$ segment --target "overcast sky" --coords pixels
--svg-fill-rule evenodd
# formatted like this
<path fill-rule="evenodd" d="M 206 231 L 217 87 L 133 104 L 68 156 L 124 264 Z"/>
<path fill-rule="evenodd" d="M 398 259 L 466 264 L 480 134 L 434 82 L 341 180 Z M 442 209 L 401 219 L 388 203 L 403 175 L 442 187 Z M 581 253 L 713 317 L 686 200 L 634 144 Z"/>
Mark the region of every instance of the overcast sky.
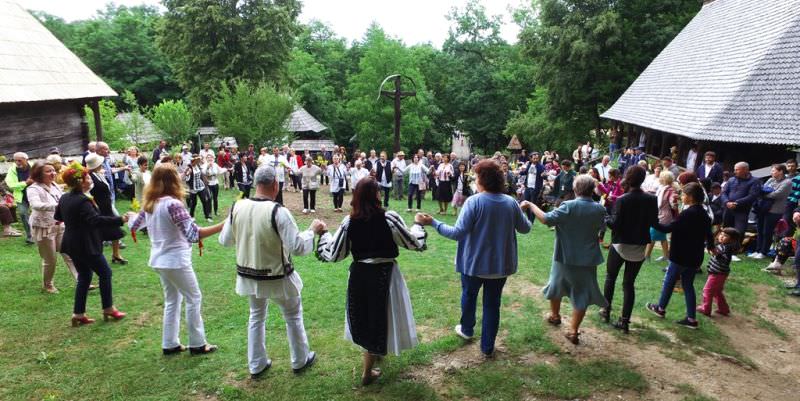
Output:
<path fill-rule="evenodd" d="M 449 24 L 445 16 L 453 6 L 462 7 L 467 0 L 309 0 L 302 0 L 303 8 L 300 20 L 304 22 L 314 19 L 321 20 L 333 28 L 336 33 L 350 41 L 361 38 L 371 22 L 376 21 L 391 35 L 401 39 L 408 45 L 429 42 L 439 48 L 447 36 Z M 108 0 L 17 0 L 24 8 L 44 11 L 71 21 L 90 18 L 95 14 L 96 10 L 104 8 Z M 505 21 L 502 31 L 503 39 L 515 43 L 518 30 L 511 17 L 507 7 L 519 5 L 522 0 L 482 0 L 489 15 L 503 15 Z M 115 3 L 129 6 L 142 4 L 159 5 L 159 0 L 116 0 Z"/>

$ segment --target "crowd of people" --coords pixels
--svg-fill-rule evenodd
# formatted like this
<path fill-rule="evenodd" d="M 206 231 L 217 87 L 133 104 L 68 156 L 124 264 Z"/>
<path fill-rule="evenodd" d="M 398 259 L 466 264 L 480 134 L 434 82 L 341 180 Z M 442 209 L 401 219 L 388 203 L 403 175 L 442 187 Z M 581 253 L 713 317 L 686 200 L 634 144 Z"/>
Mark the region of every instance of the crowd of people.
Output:
<path fill-rule="evenodd" d="M 149 265 L 158 273 L 164 294 L 162 351 L 165 356 L 188 351 L 193 355 L 213 353 L 219 348 L 207 341 L 201 310 L 202 297 L 191 256 L 192 244 L 217 233 L 221 245 L 235 248 L 236 293 L 250 300 L 247 356 L 249 373 L 257 380 L 272 366 L 264 343 L 268 301 L 276 302 L 285 319 L 293 372 L 301 373 L 317 361 L 305 330 L 301 295 L 303 283 L 291 257 L 314 253 L 321 262 L 337 262 L 352 256 L 346 297 L 345 337 L 363 349 L 362 384 L 368 385 L 382 375 L 376 365 L 387 353 L 397 354 L 418 344 L 411 298 L 396 259 L 400 248 L 421 252 L 427 249 L 427 225 L 443 237 L 456 241 L 455 269 L 461 280 L 461 318 L 454 332 L 469 341 L 475 335 L 477 295 L 483 289 L 480 350 L 487 359 L 494 356 L 503 288 L 518 267 L 517 235 L 529 233 L 535 219 L 555 230 L 555 245 L 549 279 L 542 293 L 550 302 L 549 325 L 560 326 L 562 298 L 570 298 L 572 313 L 565 339 L 580 344 L 580 326 L 590 305 L 597 305 L 602 319 L 611 324 L 612 304 L 617 278 L 622 270 L 623 303 L 614 327 L 628 334 L 635 301 L 636 278 L 658 242 L 667 263 L 660 298 L 645 309 L 663 318 L 675 288 L 684 293 L 686 314 L 675 323 L 691 329 L 699 327 L 695 313 L 710 314 L 730 315 L 723 288 L 737 254 L 749 247 L 752 260 L 775 256 L 766 271 L 782 275 L 793 253 L 797 280 L 788 294 L 800 296 L 800 255 L 793 236 L 800 219 L 800 180 L 795 159 L 772 166 L 771 177 L 764 183 L 752 176 L 747 162 L 736 163 L 731 175 L 717 162 L 715 152 L 706 152 L 698 166 L 683 170 L 668 156 L 655 161 L 639 147 L 602 155 L 588 143 L 579 145 L 569 161 L 554 151 L 461 158 L 453 153 L 414 152 L 408 160 L 402 151 L 394 153 L 355 150 L 349 155 L 343 146 L 311 152 L 286 146 L 239 151 L 235 146 L 222 145 L 215 151 L 207 144 L 194 154 L 189 143 L 173 154 L 162 140 L 149 159 L 133 146 L 115 163 L 105 142 L 91 143 L 82 158 L 67 162 L 54 147 L 50 158 L 31 164 L 26 154 L 18 152 L 1 188 L 0 218 L 4 236 L 20 237 L 37 246 L 42 260 L 42 289 L 50 294 L 59 292 L 52 280 L 59 253 L 77 282 L 71 323 L 77 327 L 95 322 L 85 314 L 87 292 L 99 287 L 104 319 L 119 320 L 126 316 L 112 304 L 112 271 L 103 254 L 104 243 L 112 248 L 112 264 L 127 264 L 121 253 L 125 222 L 135 241 L 135 232 L 144 231 L 151 243 Z M 353 192 L 349 206 L 335 233 L 328 232 L 327 223 L 315 218 L 304 232 L 298 228 L 292 213 L 315 214 L 319 208 L 316 192 L 327 186 L 334 213 L 344 213 L 344 192 Z M 238 198 L 221 222 L 203 228 L 194 219 L 198 201 L 209 224 L 219 215 L 219 194 L 225 190 L 239 191 Z M 437 215 L 456 214 L 453 226 L 420 209 L 427 192 L 438 205 Z M 389 209 L 391 197 L 405 202 L 407 212 L 416 212 L 409 227 L 399 213 Z M 284 205 L 284 191 L 302 192 L 303 209 L 292 210 Z M 121 193 L 134 199 L 134 212 L 119 214 L 114 203 Z M 181 307 L 185 304 L 189 346 L 180 343 Z M 707 274 L 701 302 L 697 303 L 694 281 L 698 274 Z M 597 267 L 606 262 L 603 288 L 598 284 Z M 10 227 L 17 214 L 23 223 L 23 233 Z M 711 254 L 705 273 L 702 269 L 706 251 Z M 98 275 L 99 286 L 92 285 L 93 276 Z M 755 236 L 748 233 L 753 219 Z"/>

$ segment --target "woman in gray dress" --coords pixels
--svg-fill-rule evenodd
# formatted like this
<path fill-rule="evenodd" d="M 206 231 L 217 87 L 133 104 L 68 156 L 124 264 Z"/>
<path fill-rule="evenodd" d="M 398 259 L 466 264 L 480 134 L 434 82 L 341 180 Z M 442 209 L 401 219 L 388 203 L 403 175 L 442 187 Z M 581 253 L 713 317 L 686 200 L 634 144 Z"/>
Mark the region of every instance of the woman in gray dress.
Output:
<path fill-rule="evenodd" d="M 589 305 L 607 307 L 607 303 L 597 283 L 596 267 L 604 261 L 598 242 L 598 232 L 603 225 L 606 214 L 605 209 L 591 198 L 595 185 L 594 179 L 587 175 L 580 175 L 575 178 L 573 186 L 576 199 L 564 202 L 556 209 L 547 214 L 535 205 L 530 206 L 537 219 L 545 224 L 556 228 L 555 247 L 549 281 L 543 292 L 546 298 L 550 301 L 551 313 L 547 320 L 550 324 L 557 326 L 561 324 L 560 308 L 563 296 L 570 298 L 573 309 L 569 332 L 565 333 L 565 337 L 574 344 L 579 344 L 579 328 Z"/>

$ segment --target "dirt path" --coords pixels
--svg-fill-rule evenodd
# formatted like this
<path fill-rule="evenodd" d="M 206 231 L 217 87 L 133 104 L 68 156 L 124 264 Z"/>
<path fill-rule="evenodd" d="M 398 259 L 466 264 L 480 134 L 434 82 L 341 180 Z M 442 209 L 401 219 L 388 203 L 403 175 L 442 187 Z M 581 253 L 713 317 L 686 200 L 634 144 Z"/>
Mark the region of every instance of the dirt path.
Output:
<path fill-rule="evenodd" d="M 552 340 L 565 353 L 580 361 L 600 359 L 620 360 L 633 367 L 646 378 L 651 386 L 645 394 L 627 392 L 594 394 L 590 400 L 635 400 L 640 399 L 664 401 L 681 400 L 687 395 L 681 386 L 691 385 L 699 393 L 720 400 L 746 400 L 793 401 L 798 399 L 795 389 L 800 383 L 800 365 L 796 361 L 800 346 L 793 336 L 800 329 L 797 317 L 788 312 L 760 311 L 761 315 L 774 323 L 790 335 L 784 340 L 772 332 L 757 325 L 757 321 L 737 316 L 715 319 L 714 322 L 730 340 L 734 347 L 753 362 L 757 368 L 711 353 L 690 350 L 691 361 L 678 360 L 668 354 L 671 349 L 655 344 L 643 344 L 637 341 L 635 332 L 628 336 L 617 336 L 603 328 L 595 327 L 589 319 L 584 323 L 581 346 L 573 346 L 562 337 L 562 328 L 548 330 Z M 449 354 L 436 356 L 432 364 L 412 374 L 413 378 L 427 382 L 434 388 L 443 388 L 448 375 L 457 370 L 475 366 L 483 362 L 476 345 L 471 343 Z M 524 280 L 509 281 L 508 291 L 541 300 L 540 288 Z M 531 353 L 518 358 L 517 364 L 556 363 L 556 356 Z M 678 342 L 670 332 L 660 332 L 673 341 L 678 349 L 689 347 Z M 502 350 L 503 332 L 498 338 L 498 348 Z M 570 321 L 565 313 L 565 326 Z M 526 397 L 531 400 L 542 398 Z"/>

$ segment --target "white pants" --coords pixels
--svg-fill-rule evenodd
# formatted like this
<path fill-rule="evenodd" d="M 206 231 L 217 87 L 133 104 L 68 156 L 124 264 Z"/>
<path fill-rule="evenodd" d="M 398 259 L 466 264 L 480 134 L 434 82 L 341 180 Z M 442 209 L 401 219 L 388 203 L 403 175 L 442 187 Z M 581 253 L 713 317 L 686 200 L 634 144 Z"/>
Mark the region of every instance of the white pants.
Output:
<path fill-rule="evenodd" d="M 280 308 L 286 323 L 287 337 L 290 348 L 291 365 L 293 369 L 301 368 L 306 364 L 309 352 L 309 346 L 304 326 L 301 296 L 289 298 L 276 298 L 272 299 Z M 265 325 L 267 317 L 268 298 L 258 298 L 250 295 L 250 312 L 248 334 L 248 365 L 250 373 L 257 373 L 264 369 L 269 359 L 267 355 L 265 341 Z"/>
<path fill-rule="evenodd" d="M 177 269 L 153 269 L 159 273 L 164 293 L 164 307 L 162 348 L 167 349 L 179 346 L 181 304 L 184 300 L 186 304 L 186 319 L 189 337 L 189 347 L 203 347 L 206 343 L 203 321 L 201 315 L 201 306 L 202 296 L 198 284 L 195 273 L 191 267 Z"/>

